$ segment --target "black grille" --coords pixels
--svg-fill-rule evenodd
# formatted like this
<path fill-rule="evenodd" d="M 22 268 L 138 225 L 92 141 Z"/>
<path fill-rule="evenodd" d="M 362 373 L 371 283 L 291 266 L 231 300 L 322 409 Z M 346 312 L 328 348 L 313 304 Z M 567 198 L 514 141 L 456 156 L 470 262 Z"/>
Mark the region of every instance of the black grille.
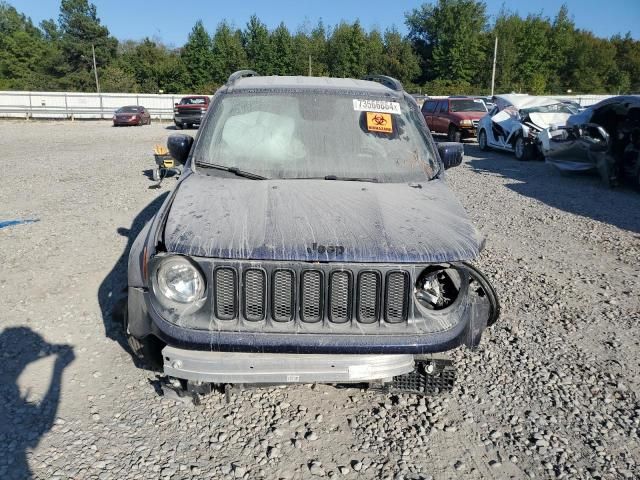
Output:
<path fill-rule="evenodd" d="M 395 271 L 389 273 L 387 276 L 385 296 L 385 321 L 393 323 L 398 323 L 406 320 L 408 311 L 408 275 L 404 272 Z"/>
<path fill-rule="evenodd" d="M 256 269 L 252 269 L 245 272 L 243 297 L 244 311 L 244 316 L 247 320 L 254 321 L 264 320 L 265 315 L 266 281 L 266 276 L 263 270 Z"/>
<path fill-rule="evenodd" d="M 283 268 L 276 262 L 266 262 L 259 264 L 232 264 L 225 262 L 214 267 L 212 280 L 213 310 L 214 318 L 225 321 L 239 319 L 249 322 L 261 322 L 267 319 L 274 322 L 271 327 L 276 329 L 289 327 L 276 327 L 276 323 L 299 322 L 318 325 L 309 328 L 315 329 L 327 322 L 338 324 L 367 324 L 373 326 L 380 322 L 400 324 L 407 321 L 411 308 L 411 276 L 408 270 L 396 270 L 383 266 L 379 268 L 374 265 L 341 265 L 303 264 L 303 268 L 289 265 Z"/>
<path fill-rule="evenodd" d="M 351 306 L 352 284 L 350 272 L 344 271 L 332 272 L 330 277 L 329 294 L 329 318 L 332 322 L 339 323 L 345 323 L 351 319 Z"/>
<path fill-rule="evenodd" d="M 301 285 L 301 319 L 306 322 L 319 322 L 322 318 L 323 284 L 323 277 L 322 272 L 314 270 L 310 270 L 302 272 Z"/>
<path fill-rule="evenodd" d="M 294 277 L 294 272 L 287 270 L 277 270 L 273 273 L 272 296 L 272 316 L 273 320 L 281 322 L 291 321 L 293 319 L 295 294 Z"/>
<path fill-rule="evenodd" d="M 237 290 L 237 279 L 235 270 L 227 267 L 215 269 L 215 313 L 217 317 L 223 320 L 230 320 L 236 318 L 237 302 L 236 294 Z"/>
<path fill-rule="evenodd" d="M 377 321 L 379 317 L 379 306 L 380 280 L 380 275 L 376 272 L 369 271 L 363 272 L 359 275 L 357 318 L 361 323 L 373 323 Z"/>

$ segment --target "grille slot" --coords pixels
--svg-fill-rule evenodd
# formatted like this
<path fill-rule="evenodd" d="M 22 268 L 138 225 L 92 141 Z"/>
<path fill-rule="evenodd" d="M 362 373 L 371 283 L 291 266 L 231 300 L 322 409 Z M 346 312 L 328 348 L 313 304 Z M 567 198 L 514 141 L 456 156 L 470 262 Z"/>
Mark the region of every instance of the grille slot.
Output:
<path fill-rule="evenodd" d="M 272 319 L 279 322 L 286 322 L 293 320 L 295 292 L 294 281 L 294 272 L 287 270 L 277 270 L 273 273 L 272 288 Z"/>
<path fill-rule="evenodd" d="M 405 272 L 395 271 L 387 274 L 385 296 L 385 321 L 392 323 L 398 323 L 406 320 L 408 311 L 408 300 L 407 296 L 408 290 L 408 277 Z"/>
<path fill-rule="evenodd" d="M 351 310 L 352 284 L 350 272 L 344 271 L 337 271 L 330 274 L 329 295 L 329 319 L 335 323 L 343 323 L 348 322 L 351 318 Z"/>
<path fill-rule="evenodd" d="M 235 270 L 228 267 L 223 267 L 215 270 L 215 314 L 217 318 L 224 320 L 230 320 L 236 318 L 237 304 L 237 279 Z"/>
<path fill-rule="evenodd" d="M 359 274 L 358 289 L 358 298 L 357 319 L 362 323 L 373 323 L 377 321 L 379 317 L 379 303 L 378 301 L 380 289 L 380 276 L 377 272 L 367 271 Z"/>
<path fill-rule="evenodd" d="M 315 270 L 307 270 L 302 273 L 301 280 L 301 302 L 300 311 L 301 319 L 305 322 L 317 322 L 321 320 L 323 311 L 322 306 L 323 296 L 323 276 L 322 272 Z"/>
<path fill-rule="evenodd" d="M 244 316 L 247 320 L 254 321 L 264 320 L 265 316 L 266 278 L 264 271 L 257 269 L 249 269 L 244 274 L 244 289 L 243 294 Z"/>

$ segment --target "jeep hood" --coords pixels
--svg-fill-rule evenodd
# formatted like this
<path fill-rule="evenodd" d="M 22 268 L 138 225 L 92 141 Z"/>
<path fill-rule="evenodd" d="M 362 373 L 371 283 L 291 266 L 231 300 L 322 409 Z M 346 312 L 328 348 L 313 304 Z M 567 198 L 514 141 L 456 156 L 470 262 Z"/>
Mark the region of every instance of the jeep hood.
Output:
<path fill-rule="evenodd" d="M 419 189 L 405 184 L 382 184 L 358 182 L 318 180 L 250 180 L 191 174 L 181 181 L 166 220 L 164 242 L 168 251 L 192 256 L 240 259 L 300 261 L 375 262 L 415 263 L 471 260 L 479 254 L 483 241 L 458 201 L 442 180 L 424 181 Z"/>

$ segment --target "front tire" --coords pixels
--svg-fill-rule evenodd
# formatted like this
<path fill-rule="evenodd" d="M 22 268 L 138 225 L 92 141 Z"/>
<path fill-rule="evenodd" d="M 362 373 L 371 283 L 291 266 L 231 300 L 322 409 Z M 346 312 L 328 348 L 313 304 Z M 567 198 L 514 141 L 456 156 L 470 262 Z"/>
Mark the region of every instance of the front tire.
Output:
<path fill-rule="evenodd" d="M 448 140 L 451 142 L 457 142 L 457 143 L 461 142 L 462 137 L 462 133 L 455 125 L 451 124 L 449 127 L 448 132 Z"/>
<path fill-rule="evenodd" d="M 488 147 L 487 135 L 485 130 L 483 129 L 484 130 L 480 130 L 478 137 L 478 142 L 480 150 L 485 151 L 491 150 L 490 149 L 489 145 Z"/>
<path fill-rule="evenodd" d="M 514 151 L 515 156 L 517 160 L 522 161 L 527 161 L 531 159 L 532 154 L 531 150 L 531 146 L 526 144 L 524 137 L 520 136 L 516 140 Z"/>

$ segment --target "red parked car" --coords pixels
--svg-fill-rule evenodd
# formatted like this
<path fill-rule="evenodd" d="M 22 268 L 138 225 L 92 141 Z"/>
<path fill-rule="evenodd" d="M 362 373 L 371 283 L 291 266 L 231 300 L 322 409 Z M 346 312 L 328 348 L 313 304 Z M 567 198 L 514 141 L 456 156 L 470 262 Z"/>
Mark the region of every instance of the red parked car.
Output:
<path fill-rule="evenodd" d="M 174 123 L 178 129 L 189 128 L 196 124 L 200 125 L 207 110 L 210 102 L 209 96 L 188 96 L 183 98 L 182 98 L 180 102 L 175 104 L 174 113 Z"/>
<path fill-rule="evenodd" d="M 151 124 L 151 117 L 149 112 L 145 107 L 139 106 L 125 106 L 120 108 L 114 113 L 113 120 L 113 126 L 149 125 Z"/>
<path fill-rule="evenodd" d="M 444 99 L 429 99 L 423 104 L 422 111 L 424 117 L 431 132 L 436 133 L 448 134 L 448 140 L 454 142 L 459 142 L 462 138 L 475 137 L 478 123 L 481 118 L 487 114 L 487 109 L 486 105 L 482 99 L 467 97 L 452 97 Z"/>

